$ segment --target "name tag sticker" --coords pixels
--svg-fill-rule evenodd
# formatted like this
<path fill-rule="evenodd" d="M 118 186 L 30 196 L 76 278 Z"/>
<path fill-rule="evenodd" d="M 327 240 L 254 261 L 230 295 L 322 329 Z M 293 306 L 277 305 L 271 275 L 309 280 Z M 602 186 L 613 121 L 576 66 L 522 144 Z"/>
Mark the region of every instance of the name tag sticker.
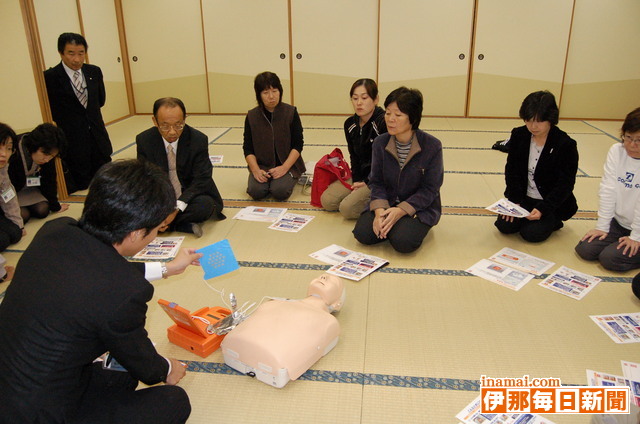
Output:
<path fill-rule="evenodd" d="M 37 176 L 39 177 L 27 177 L 26 184 L 27 187 L 37 187 L 41 185 L 40 179 L 41 177 Z"/>
<path fill-rule="evenodd" d="M 11 188 L 9 188 L 4 191 L 3 191 L 1 195 L 4 202 L 7 203 L 13 199 L 16 195 L 13 189 Z"/>

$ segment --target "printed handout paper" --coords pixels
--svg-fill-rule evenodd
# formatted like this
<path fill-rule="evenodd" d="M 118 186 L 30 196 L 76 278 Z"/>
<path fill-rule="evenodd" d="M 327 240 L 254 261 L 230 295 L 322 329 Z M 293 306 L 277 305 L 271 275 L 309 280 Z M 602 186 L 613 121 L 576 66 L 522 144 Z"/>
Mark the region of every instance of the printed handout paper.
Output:
<path fill-rule="evenodd" d="M 587 377 L 587 384 L 593 386 L 627 386 L 630 388 L 631 396 L 631 400 L 636 406 L 640 406 L 640 376 L 638 373 L 639 364 L 634 363 L 622 360 L 621 362 L 624 376 L 618 376 L 586 369 Z"/>
<path fill-rule="evenodd" d="M 565 295 L 575 299 L 580 300 L 599 283 L 601 279 L 590 275 L 584 274 L 566 267 L 562 266 L 538 285 Z"/>
<path fill-rule="evenodd" d="M 632 400 L 636 406 L 640 407 L 640 364 L 623 360 L 621 361 L 623 372 L 624 377 L 627 381 L 627 385 L 630 387 L 632 395 Z"/>
<path fill-rule="evenodd" d="M 615 342 L 618 343 L 636 343 L 640 342 L 640 313 L 627 313 L 625 314 L 599 315 L 589 317 Z"/>
<path fill-rule="evenodd" d="M 223 155 L 210 155 L 209 157 L 212 165 L 219 164 L 221 164 L 223 161 Z"/>
<path fill-rule="evenodd" d="M 468 272 L 476 276 L 498 284 L 516 291 L 520 290 L 525 285 L 534 277 L 534 275 L 526 272 L 521 271 L 493 261 L 483 259 L 478 262 L 465 271 Z"/>
<path fill-rule="evenodd" d="M 516 204 L 504 198 L 502 198 L 493 204 L 485 208 L 486 209 L 492 212 L 502 215 L 510 216 L 518 218 L 522 218 L 528 216 L 530 212 Z"/>
<path fill-rule="evenodd" d="M 334 275 L 352 280 L 359 281 L 387 263 L 389 262 L 384 259 L 356 252 L 355 252 L 342 262 L 330 268 L 327 272 Z"/>
<path fill-rule="evenodd" d="M 287 212 L 287 208 L 279 208 L 261 207 L 249 206 L 240 210 L 233 218 L 234 219 L 251 221 L 266 222 L 275 222 L 283 215 Z"/>
<path fill-rule="evenodd" d="M 287 213 L 282 216 L 275 222 L 268 227 L 268 228 L 281 231 L 290 232 L 298 232 L 312 220 L 315 216 L 296 214 Z"/>
<path fill-rule="evenodd" d="M 499 414 L 481 413 L 481 400 L 479 396 L 456 415 L 456 418 L 465 424 L 536 424 L 554 424 L 553 422 L 539 415 L 530 413 L 520 414 Z"/>
<path fill-rule="evenodd" d="M 553 262 L 538 258 L 510 248 L 505 247 L 488 259 L 498 262 L 513 268 L 519 270 L 537 275 L 541 275 L 542 274 L 553 266 Z"/>
<path fill-rule="evenodd" d="M 342 262 L 350 255 L 355 252 L 350 250 L 334 244 L 331 245 L 316 252 L 310 254 L 311 257 L 321 261 L 329 264 L 334 265 L 338 264 Z"/>
<path fill-rule="evenodd" d="M 337 276 L 353 280 L 358 281 L 389 262 L 384 259 L 362 253 L 349 250 L 337 245 L 333 244 L 309 255 L 314 258 L 323 262 L 333 265 L 327 272 Z"/>
<path fill-rule="evenodd" d="M 167 260 L 175 257 L 185 237 L 181 236 L 179 237 L 157 237 L 137 254 L 131 258 L 135 260 Z"/>

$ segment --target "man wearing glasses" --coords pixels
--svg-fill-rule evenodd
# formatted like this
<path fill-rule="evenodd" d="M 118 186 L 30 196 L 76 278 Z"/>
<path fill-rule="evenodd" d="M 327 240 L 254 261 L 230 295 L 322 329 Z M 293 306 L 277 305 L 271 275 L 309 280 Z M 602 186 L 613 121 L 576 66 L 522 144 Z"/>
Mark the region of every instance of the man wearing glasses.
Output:
<path fill-rule="evenodd" d="M 193 234 L 197 237 L 201 237 L 203 233 L 201 224 L 215 214 L 220 219 L 225 219 L 222 213 L 223 201 L 212 177 L 212 165 L 209 157 L 207 136 L 186 124 L 186 109 L 184 104 L 179 98 L 165 97 L 155 101 L 153 108 L 153 127 L 137 135 L 136 140 L 138 159 L 153 163 L 168 173 L 177 197 L 176 210 L 170 215 L 161 231 L 170 230 Z"/>

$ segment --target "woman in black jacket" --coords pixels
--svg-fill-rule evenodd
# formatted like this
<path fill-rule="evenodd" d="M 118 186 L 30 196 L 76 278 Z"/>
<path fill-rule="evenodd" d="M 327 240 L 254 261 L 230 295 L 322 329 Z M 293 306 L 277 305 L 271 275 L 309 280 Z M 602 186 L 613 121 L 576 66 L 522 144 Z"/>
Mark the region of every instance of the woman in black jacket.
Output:
<path fill-rule="evenodd" d="M 576 142 L 564 132 L 557 127 L 559 111 L 553 94 L 547 91 L 539 91 L 530 94 L 525 98 L 518 113 L 526 125 L 511 130 L 510 147 L 505 168 L 506 198 L 531 212 L 528 216 L 521 218 L 499 215 L 495 223 L 500 232 L 507 234 L 518 233 L 528 242 L 540 242 L 545 240 L 555 231 L 563 227 L 563 223 L 574 215 L 578 208 L 573 192 L 578 166 L 578 154 Z"/>
<path fill-rule="evenodd" d="M 371 166 L 372 145 L 375 138 L 381 134 L 387 132 L 383 109 L 378 106 L 378 89 L 374 80 L 365 78 L 356 80 L 350 89 L 350 97 L 355 113 L 344 122 L 344 131 L 350 156 L 352 179 L 348 182 L 352 184 L 352 190 L 347 189 L 340 181 L 333 182 L 324 192 L 321 197 L 321 202 L 324 209 L 330 211 L 339 210 L 346 219 L 357 219 L 363 211 L 369 201 L 371 192 L 367 185 Z"/>
<path fill-rule="evenodd" d="M 57 187 L 55 162 L 53 160 L 58 154 L 66 148 L 66 139 L 62 130 L 47 122 L 36 127 L 32 132 L 21 135 L 10 161 L 9 170 L 9 177 L 17 192 L 21 215 L 25 224 L 31 217 L 44 218 L 51 212 L 64 211 L 68 209 L 69 204 L 59 204 L 57 196 Z"/>

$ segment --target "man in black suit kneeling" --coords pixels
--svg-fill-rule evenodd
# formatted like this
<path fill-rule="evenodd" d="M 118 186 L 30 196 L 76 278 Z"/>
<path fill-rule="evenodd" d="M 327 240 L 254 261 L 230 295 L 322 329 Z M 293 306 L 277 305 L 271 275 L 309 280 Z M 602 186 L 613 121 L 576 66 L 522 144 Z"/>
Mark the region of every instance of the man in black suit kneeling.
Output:
<path fill-rule="evenodd" d="M 191 264 L 197 264 L 201 255 L 185 247 L 170 263 L 130 263 L 123 257 L 134 255 L 154 239 L 175 206 L 174 191 L 165 173 L 154 165 L 134 160 L 112 162 L 102 167 L 92 180 L 80 221 L 65 216 L 45 223 L 19 260 L 14 277 L 0 306 L 0 423 L 184 423 L 192 410 L 186 392 L 176 385 L 185 375 L 185 365 L 176 360 L 159 355 L 145 331 L 147 303 L 153 296 L 154 288 L 148 281 L 181 273 Z M 106 369 L 94 360 L 108 351 L 128 372 Z M 165 384 L 135 391 L 139 380 L 148 385 Z"/>

